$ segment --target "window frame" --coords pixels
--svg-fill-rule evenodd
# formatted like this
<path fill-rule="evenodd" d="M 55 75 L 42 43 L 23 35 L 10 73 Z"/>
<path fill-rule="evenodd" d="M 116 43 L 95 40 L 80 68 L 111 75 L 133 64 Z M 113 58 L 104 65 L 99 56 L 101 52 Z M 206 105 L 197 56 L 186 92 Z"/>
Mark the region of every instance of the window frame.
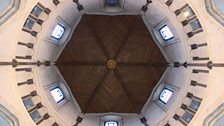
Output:
<path fill-rule="evenodd" d="M 196 111 L 194 112 L 198 111 L 199 107 L 200 109 L 201 101 L 197 100 L 193 98 L 192 97 L 190 104 L 188 106 L 191 110 Z M 192 107 L 193 100 L 194 101 L 199 103 L 199 104 L 196 109 Z"/>
<path fill-rule="evenodd" d="M 116 3 L 109 3 L 108 4 L 109 0 L 106 0 L 105 4 L 107 5 L 105 6 L 111 6 L 112 7 L 119 6 L 119 0 L 116 0 Z"/>
<path fill-rule="evenodd" d="M 167 104 L 171 98 L 174 92 L 174 91 L 166 87 L 164 87 L 160 93 L 159 96 L 159 101 L 165 104 Z M 166 102 L 161 99 L 161 95 L 164 90 L 167 90 L 171 92 L 172 94 L 171 95 L 167 101 L 168 102 Z"/>
<path fill-rule="evenodd" d="M 189 5 L 185 7 L 185 8 L 180 12 L 184 14 L 184 13 L 188 12 L 189 9 L 191 11 L 190 16 L 189 14 L 186 18 L 186 20 L 190 20 L 191 19 L 196 18 L 196 15 L 194 11 L 191 7 L 191 5 L 190 7 Z M 191 15 L 192 12 L 193 15 Z"/>
<path fill-rule="evenodd" d="M 191 21 L 188 23 L 191 27 L 192 28 L 192 32 L 196 32 L 201 30 L 202 28 L 202 26 L 198 18 L 195 18 L 195 19 Z M 199 26 L 199 28 L 195 29 L 196 28 L 192 27 L 193 25 L 191 24 L 196 23 L 196 20 Z"/>
<path fill-rule="evenodd" d="M 30 13 L 31 15 L 37 18 L 41 15 L 40 14 L 44 12 L 44 9 L 41 7 L 37 5 L 36 4 Z M 35 14 L 34 10 L 37 6 L 41 11 L 38 16 Z M 33 14 L 33 12 L 34 12 L 34 13 Z"/>
<path fill-rule="evenodd" d="M 106 126 L 106 123 L 111 122 L 117 123 L 116 124 L 116 126 L 119 126 L 118 121 L 109 120 L 105 120 L 104 122 L 104 126 Z M 109 125 L 108 124 L 108 126 L 109 126 Z"/>
<path fill-rule="evenodd" d="M 0 21 L 0 26 L 7 22 L 19 9 L 20 8 L 21 0 L 10 0 L 10 2 L 7 6 L 7 8 L 6 6 L 2 12 L 0 12 L 0 18 L 1 16 Z"/>
<path fill-rule="evenodd" d="M 32 102 L 32 97 L 30 97 L 23 99 L 23 103 L 26 109 L 29 110 L 33 108 L 34 106 L 35 108 L 35 105 L 33 101 Z M 30 100 L 32 104 L 33 105 L 28 108 L 25 103 L 25 100 L 26 102 L 29 98 L 29 102 Z"/>
<path fill-rule="evenodd" d="M 219 23 L 223 26 L 224 26 L 224 14 L 222 12 L 221 13 L 217 7 L 216 9 L 216 6 L 212 0 L 204 0 L 205 6 L 207 13 Z"/>
<path fill-rule="evenodd" d="M 2 116 L 5 120 L 6 121 L 10 124 L 13 124 L 13 126 L 19 126 L 20 124 L 18 118 L 10 111 L 5 107 L 5 103 L 4 106 L 1 104 L 0 105 L 0 116 Z M 4 100 L 2 99 L 0 99 L 1 102 L 4 103 Z"/>
<path fill-rule="evenodd" d="M 166 43 L 170 40 L 174 39 L 174 35 L 170 28 L 166 25 L 165 25 L 163 26 L 159 29 L 159 31 L 160 35 L 165 42 Z M 165 39 L 161 32 L 161 30 L 165 28 L 166 27 L 167 27 L 169 32 L 172 34 L 172 37 L 171 37 L 167 39 Z"/>
<path fill-rule="evenodd" d="M 54 28 L 51 35 L 52 38 L 57 40 L 58 41 L 62 39 L 66 31 L 65 25 L 64 27 L 61 23 L 58 23 Z M 61 36 L 58 38 L 54 36 L 53 35 L 53 34 L 56 29 L 56 27 L 58 27 L 59 26 L 61 28 L 63 28 L 63 32 Z"/>
<path fill-rule="evenodd" d="M 176 28 L 168 18 L 164 18 L 162 21 L 155 25 L 155 27 L 153 27 L 153 31 L 155 38 L 158 41 L 156 41 L 160 46 L 161 48 L 166 47 L 173 44 L 181 42 L 179 35 Z M 165 26 L 169 26 L 168 27 L 172 33 L 174 37 L 173 38 L 168 40 L 163 40 L 165 39 L 161 36 L 160 29 L 161 29 Z"/>
<path fill-rule="evenodd" d="M 58 86 L 53 88 L 50 90 L 51 95 L 56 103 L 58 104 L 62 102 L 63 100 L 64 102 L 65 96 L 62 89 Z M 61 100 L 56 101 L 54 95 L 53 97 L 52 91 L 56 89 L 59 89 L 63 96 L 63 98 L 59 99 Z"/>
<path fill-rule="evenodd" d="M 41 115 L 38 110 L 39 109 L 36 109 L 31 112 L 29 114 L 32 120 L 36 123 L 40 121 L 43 117 L 42 115 L 41 117 Z M 36 118 L 33 118 L 33 115 L 36 115 L 34 113 L 38 114 L 38 116 L 39 116 L 37 120 L 33 120 Z M 39 119 L 39 117 L 40 117 L 40 118 Z"/>
<path fill-rule="evenodd" d="M 184 114 L 179 118 L 182 120 L 186 123 L 189 124 L 192 120 L 194 118 L 194 114 L 189 111 L 185 111 Z M 192 116 L 190 118 L 190 120 L 186 120 L 182 117 L 188 117 L 188 115 Z"/>
<path fill-rule="evenodd" d="M 29 17 L 28 17 L 25 22 L 23 26 L 23 28 L 28 29 L 26 30 L 32 31 L 32 29 L 36 22 L 35 20 Z M 31 28 L 30 29 L 28 25 L 26 25 L 26 24 L 28 20 L 32 21 L 32 23 L 33 23 Z M 26 26 L 27 26 L 27 27 L 26 28 Z"/>

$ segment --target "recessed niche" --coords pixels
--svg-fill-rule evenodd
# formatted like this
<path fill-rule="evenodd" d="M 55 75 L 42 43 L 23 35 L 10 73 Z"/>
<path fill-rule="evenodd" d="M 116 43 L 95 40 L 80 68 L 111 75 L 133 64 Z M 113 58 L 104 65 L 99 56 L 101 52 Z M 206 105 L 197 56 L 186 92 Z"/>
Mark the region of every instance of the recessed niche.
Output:
<path fill-rule="evenodd" d="M 59 17 L 58 16 L 53 24 L 52 22 L 52 24 L 48 31 L 46 35 L 46 39 L 45 40 L 60 46 L 61 45 L 65 43 L 69 38 L 69 37 L 71 30 L 70 26 L 61 18 Z"/>
<path fill-rule="evenodd" d="M 153 101 L 155 101 L 155 102 L 162 110 L 167 111 L 168 111 L 172 104 L 175 100 L 179 91 L 179 88 L 172 85 L 164 82 L 165 83 L 161 83 L 157 89 L 156 89 L 154 94 L 153 97 Z"/>
<path fill-rule="evenodd" d="M 153 32 L 155 36 L 155 37 L 160 45 L 163 46 L 167 46 L 171 44 L 173 44 L 181 41 L 180 40 L 178 33 L 176 29 L 168 19 L 165 19 L 159 23 L 153 28 Z"/>

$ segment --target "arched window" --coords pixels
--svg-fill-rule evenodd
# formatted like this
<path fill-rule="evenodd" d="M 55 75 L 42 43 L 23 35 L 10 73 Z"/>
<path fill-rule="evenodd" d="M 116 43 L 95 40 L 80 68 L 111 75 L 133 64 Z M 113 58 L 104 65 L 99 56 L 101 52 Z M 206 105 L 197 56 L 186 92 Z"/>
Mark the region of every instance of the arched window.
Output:
<path fill-rule="evenodd" d="M 9 5 L 10 3 L 10 0 L 2 0 L 0 6 L 0 10 L 1 14 Z"/>
<path fill-rule="evenodd" d="M 224 122 L 224 104 L 222 104 L 216 108 L 212 113 L 208 115 L 204 121 L 204 122 L 203 126 L 222 126 Z"/>
<path fill-rule="evenodd" d="M 207 12 L 217 21 L 224 26 L 224 1 L 222 0 L 205 0 L 206 8 Z"/>
<path fill-rule="evenodd" d="M 0 105 L 0 126 L 19 126 L 19 122 L 16 116 L 13 115 L 9 110 L 4 107 L 5 106 Z"/>
<path fill-rule="evenodd" d="M 8 20 L 19 8 L 20 2 L 20 0 L 1 0 L 0 9 L 0 26 Z"/>

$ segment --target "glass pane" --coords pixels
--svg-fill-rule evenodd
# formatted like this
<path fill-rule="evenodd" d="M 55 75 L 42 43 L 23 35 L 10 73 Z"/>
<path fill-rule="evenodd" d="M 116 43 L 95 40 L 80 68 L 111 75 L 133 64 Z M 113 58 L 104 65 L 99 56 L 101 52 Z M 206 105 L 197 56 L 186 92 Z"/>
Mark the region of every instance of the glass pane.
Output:
<path fill-rule="evenodd" d="M 34 105 L 32 100 L 30 99 L 32 98 L 26 98 L 28 99 L 24 99 L 23 102 L 27 110 L 33 107 Z"/>
<path fill-rule="evenodd" d="M 57 103 L 64 99 L 64 96 L 60 88 L 58 87 L 56 88 L 54 88 L 54 89 L 50 91 L 52 96 L 53 96 L 53 97 L 56 103 L 57 101 Z"/>
<path fill-rule="evenodd" d="M 106 0 L 106 5 L 109 6 L 117 6 L 119 2 L 118 0 Z"/>
<path fill-rule="evenodd" d="M 215 5 L 218 9 L 220 12 L 224 14 L 224 0 L 214 0 Z"/>
<path fill-rule="evenodd" d="M 16 116 L 12 113 L 6 108 L 0 104 L 0 126 L 13 126 L 11 125 L 15 126 L 19 126 L 19 122 L 17 121 L 19 121 Z"/>
<path fill-rule="evenodd" d="M 113 121 L 107 121 L 109 122 L 105 122 L 105 126 L 118 126 L 118 123 Z"/>
<path fill-rule="evenodd" d="M 171 97 L 173 92 L 170 90 L 166 88 L 164 88 L 160 94 L 159 99 L 160 100 L 165 103 L 169 102 L 168 101 Z"/>
<path fill-rule="evenodd" d="M 9 6 L 10 0 L 1 0 L 0 9 L 0 14 L 2 12 Z"/>
<path fill-rule="evenodd" d="M 10 124 L 4 117 L 0 115 L 0 126 L 10 126 Z"/>
<path fill-rule="evenodd" d="M 42 118 L 40 114 L 36 109 L 35 112 L 34 110 L 31 114 L 30 112 L 30 115 L 34 122 L 36 122 L 40 120 Z"/>
<path fill-rule="evenodd" d="M 224 122 L 224 116 L 223 116 L 215 122 L 214 126 L 223 126 Z"/>
<path fill-rule="evenodd" d="M 193 31 L 200 29 L 201 29 L 201 25 L 198 19 L 195 20 L 191 22 L 190 21 L 191 28 L 192 26 Z"/>
<path fill-rule="evenodd" d="M 164 40 L 167 40 L 165 41 L 172 39 L 174 36 L 169 27 L 167 26 L 165 26 L 160 29 L 160 34 Z"/>
<path fill-rule="evenodd" d="M 194 16 L 195 14 L 191 7 L 187 7 L 183 12 L 185 17 L 186 17 L 187 20 L 188 18 Z"/>
<path fill-rule="evenodd" d="M 35 16 L 38 17 L 43 10 L 39 7 L 37 6 L 35 6 L 32 11 L 31 13 Z"/>
<path fill-rule="evenodd" d="M 196 111 L 197 111 L 201 103 L 201 102 L 198 101 L 194 99 L 192 99 L 191 104 L 189 106 L 190 108 Z"/>
<path fill-rule="evenodd" d="M 24 27 L 31 30 L 35 22 L 29 18 L 27 18 L 26 23 L 25 21 Z"/>
<path fill-rule="evenodd" d="M 186 111 L 182 117 L 181 117 L 185 122 L 190 123 L 191 119 L 192 121 L 193 115 Z"/>
<path fill-rule="evenodd" d="M 58 39 L 58 40 L 63 36 L 65 29 L 63 26 L 58 24 L 54 29 L 51 36 L 56 39 Z"/>

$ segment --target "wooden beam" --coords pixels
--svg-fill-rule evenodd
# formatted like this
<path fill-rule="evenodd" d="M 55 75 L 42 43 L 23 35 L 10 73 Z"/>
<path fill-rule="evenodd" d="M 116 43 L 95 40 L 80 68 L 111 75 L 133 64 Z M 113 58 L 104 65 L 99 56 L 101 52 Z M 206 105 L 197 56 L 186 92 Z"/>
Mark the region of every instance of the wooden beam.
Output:
<path fill-rule="evenodd" d="M 67 62 L 56 62 L 56 65 L 60 65 L 61 66 L 65 65 L 66 67 L 66 65 L 79 66 L 90 66 L 88 65 L 95 66 L 101 66 L 106 65 L 106 62 L 101 61 L 103 62 L 92 61 L 94 62 L 89 61 L 91 62 L 87 61 L 69 61 Z"/>
<path fill-rule="evenodd" d="M 118 67 L 119 65 L 122 66 L 127 66 L 142 67 L 165 67 L 163 66 L 167 67 L 170 66 L 170 63 L 145 63 L 141 62 L 143 63 L 139 62 L 126 63 L 124 62 L 119 63 L 118 61 Z"/>

